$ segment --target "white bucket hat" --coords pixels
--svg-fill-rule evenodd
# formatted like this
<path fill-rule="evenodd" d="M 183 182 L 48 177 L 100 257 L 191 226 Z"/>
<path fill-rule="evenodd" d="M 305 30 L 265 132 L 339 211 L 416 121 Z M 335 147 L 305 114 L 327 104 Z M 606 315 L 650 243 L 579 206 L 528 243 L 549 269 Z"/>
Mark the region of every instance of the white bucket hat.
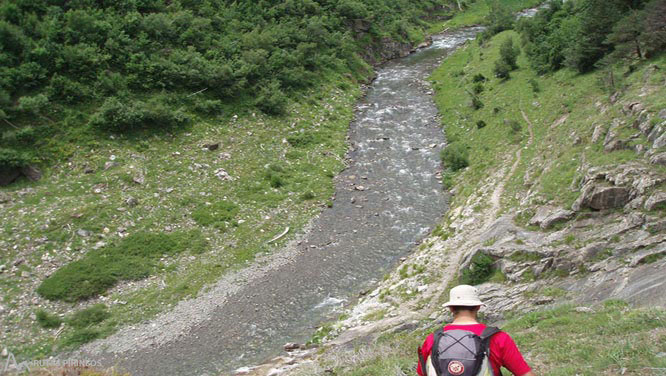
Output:
<path fill-rule="evenodd" d="M 450 294 L 450 298 L 449 302 L 445 303 L 443 307 L 456 306 L 480 306 L 485 304 L 479 300 L 478 291 L 475 287 L 468 285 L 460 285 L 451 289 Z"/>

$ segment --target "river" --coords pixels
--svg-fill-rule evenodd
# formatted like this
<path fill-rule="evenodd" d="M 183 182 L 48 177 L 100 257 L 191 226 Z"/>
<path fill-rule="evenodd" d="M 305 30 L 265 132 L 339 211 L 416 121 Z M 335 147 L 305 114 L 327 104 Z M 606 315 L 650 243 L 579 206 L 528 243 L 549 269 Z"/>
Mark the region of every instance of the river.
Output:
<path fill-rule="evenodd" d="M 445 140 L 431 90 L 424 82 L 443 59 L 466 41 L 475 37 L 478 27 L 435 35 L 432 45 L 403 58 L 394 60 L 378 69 L 376 79 L 358 104 L 356 117 L 349 130 L 351 165 L 335 179 L 336 191 L 334 205 L 323 211 L 297 243 L 292 243 L 290 258 L 253 275 L 249 282 L 238 287 L 217 306 L 188 328 L 187 334 L 154 346 L 131 351 L 98 354 L 106 365 L 119 365 L 137 376 L 162 375 L 215 375 L 249 364 L 256 364 L 279 354 L 285 342 L 304 342 L 313 334 L 314 328 L 375 283 L 432 230 L 447 208 L 447 197 L 437 176 L 440 166 L 439 154 Z"/>

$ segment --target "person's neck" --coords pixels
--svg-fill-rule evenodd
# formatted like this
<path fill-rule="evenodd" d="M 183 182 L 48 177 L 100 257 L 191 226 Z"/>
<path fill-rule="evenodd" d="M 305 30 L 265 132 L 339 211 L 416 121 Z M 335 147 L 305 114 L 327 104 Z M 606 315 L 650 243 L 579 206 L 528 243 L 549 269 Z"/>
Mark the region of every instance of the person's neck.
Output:
<path fill-rule="evenodd" d="M 468 314 L 466 312 L 462 312 L 455 316 L 453 321 L 452 324 L 457 325 L 468 325 L 477 324 L 479 323 L 477 319 L 476 315 Z"/>

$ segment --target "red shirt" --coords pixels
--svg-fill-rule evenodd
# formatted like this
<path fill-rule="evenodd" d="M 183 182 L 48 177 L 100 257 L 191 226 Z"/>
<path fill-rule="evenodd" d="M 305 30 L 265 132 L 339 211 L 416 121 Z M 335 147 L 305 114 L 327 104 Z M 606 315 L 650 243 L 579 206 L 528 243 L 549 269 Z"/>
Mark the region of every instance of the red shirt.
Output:
<path fill-rule="evenodd" d="M 531 371 L 531 368 L 526 363 L 512 338 L 504 332 L 499 332 L 492 337 L 490 343 L 490 361 L 495 375 L 500 375 L 500 367 L 504 367 L 517 376 L 521 376 Z M 443 330 L 464 330 L 472 332 L 480 336 L 486 327 L 484 324 L 473 324 L 469 325 L 446 325 Z M 426 339 L 421 348 L 421 352 L 426 360 L 430 354 L 432 349 L 434 337 L 431 333 Z M 421 369 L 421 365 L 418 363 L 417 372 L 420 376 L 425 376 L 425 372 Z"/>

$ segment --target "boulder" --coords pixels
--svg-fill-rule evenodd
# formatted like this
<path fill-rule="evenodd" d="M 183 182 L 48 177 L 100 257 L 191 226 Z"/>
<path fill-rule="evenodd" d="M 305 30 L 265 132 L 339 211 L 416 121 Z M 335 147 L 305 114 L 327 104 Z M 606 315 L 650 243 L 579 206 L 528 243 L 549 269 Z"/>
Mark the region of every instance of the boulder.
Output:
<path fill-rule="evenodd" d="M 630 201 L 631 197 L 631 192 L 628 188 L 620 186 L 602 186 L 594 184 L 589 184 L 584 189 L 580 196 L 573 205 L 573 209 L 577 211 L 583 208 L 590 208 L 596 210 L 602 210 L 622 207 Z"/>
<path fill-rule="evenodd" d="M 542 229 L 547 229 L 558 223 L 567 221 L 576 213 L 573 211 L 560 208 L 544 207 L 539 207 L 536 213 L 530 220 L 528 225 L 538 226 Z"/>
<path fill-rule="evenodd" d="M 0 186 L 6 186 L 14 182 L 21 174 L 21 172 L 19 168 L 0 168 Z"/>
<path fill-rule="evenodd" d="M 626 141 L 617 139 L 613 139 L 609 142 L 604 144 L 604 151 L 607 152 L 611 152 L 615 151 L 628 149 L 628 145 Z"/>
<path fill-rule="evenodd" d="M 534 226 L 540 226 L 543 221 L 550 215 L 554 208 L 546 206 L 542 206 L 542 207 L 537 208 L 536 212 L 532 217 L 528 223 L 529 225 Z"/>
<path fill-rule="evenodd" d="M 658 114 L 659 118 L 663 120 L 666 120 L 666 109 L 662 109 Z"/>
<path fill-rule="evenodd" d="M 544 219 L 540 225 L 541 229 L 547 229 L 553 226 L 558 223 L 565 222 L 572 218 L 575 213 L 574 211 L 560 208 L 556 210 Z"/>
<path fill-rule="evenodd" d="M 21 173 L 27 178 L 31 181 L 37 181 L 42 178 L 42 174 L 40 170 L 33 166 L 26 166 L 21 169 Z"/>
<path fill-rule="evenodd" d="M 645 203 L 645 209 L 651 211 L 657 209 L 661 207 L 666 207 L 666 192 L 656 192 L 649 197 Z"/>

